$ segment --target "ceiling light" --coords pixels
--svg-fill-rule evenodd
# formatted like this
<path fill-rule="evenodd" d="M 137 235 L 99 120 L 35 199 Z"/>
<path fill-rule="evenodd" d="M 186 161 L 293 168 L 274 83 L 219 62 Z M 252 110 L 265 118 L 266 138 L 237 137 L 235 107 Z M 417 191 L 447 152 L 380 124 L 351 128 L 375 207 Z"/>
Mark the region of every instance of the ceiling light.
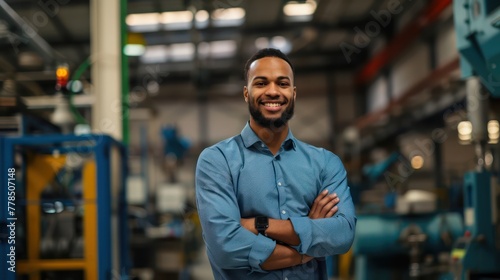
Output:
<path fill-rule="evenodd" d="M 489 143 L 492 144 L 496 144 L 499 142 L 500 134 L 500 126 L 498 120 L 490 120 L 488 123 L 487 127 L 488 133 Z"/>
<path fill-rule="evenodd" d="M 271 38 L 263 37 L 261 37 L 257 38 L 254 43 L 256 48 L 258 49 L 271 48 L 275 48 L 280 50 L 284 53 L 287 54 L 292 50 L 292 46 L 289 40 L 282 36 L 275 36 Z"/>
<path fill-rule="evenodd" d="M 284 37 L 282 36 L 274 36 L 271 40 L 271 45 L 272 47 L 280 50 L 284 53 L 287 54 L 291 51 L 292 47 L 291 43 Z"/>
<path fill-rule="evenodd" d="M 144 13 L 140 14 L 130 14 L 126 17 L 126 21 L 127 25 L 132 26 L 141 25 L 145 25 L 158 24 L 159 22 L 159 14 L 157 13 Z"/>
<path fill-rule="evenodd" d="M 304 2 L 292 1 L 288 2 L 283 8 L 283 11 L 286 16 L 291 17 L 302 17 L 311 16 L 314 14 L 317 5 L 315 1 L 311 0 L 308 0 Z"/>
<path fill-rule="evenodd" d="M 261 49 L 268 48 L 269 46 L 269 39 L 266 37 L 260 37 L 255 40 L 255 47 L 256 45 L 257 49 Z"/>
<path fill-rule="evenodd" d="M 200 29 L 203 28 L 207 28 L 209 23 L 209 19 L 208 21 L 210 15 L 209 14 L 206 10 L 200 10 L 196 12 L 195 17 L 195 26 Z"/>
<path fill-rule="evenodd" d="M 198 46 L 198 53 L 200 57 L 204 59 L 209 58 L 225 58 L 232 57 L 236 54 L 237 46 L 236 41 L 232 40 L 220 40 L 222 41 L 205 42 L 201 42 Z"/>
<path fill-rule="evenodd" d="M 180 43 L 176 44 L 171 44 L 170 46 L 170 50 L 169 54 L 172 61 L 183 61 L 192 60 L 194 56 L 194 52 L 195 48 L 193 43 Z"/>
<path fill-rule="evenodd" d="M 159 30 L 160 17 L 160 13 L 144 13 L 140 14 L 129 14 L 126 18 L 126 22 L 132 32 L 148 32 L 155 31 Z"/>
<path fill-rule="evenodd" d="M 167 61 L 168 59 L 168 47 L 163 45 L 156 45 L 154 46 L 147 46 L 145 50 L 145 53 L 141 56 L 140 61 L 146 64 L 163 63 Z"/>
<path fill-rule="evenodd" d="M 461 121 L 458 125 L 457 127 L 458 131 L 458 137 L 460 141 L 458 141 L 462 144 L 470 144 L 470 142 L 472 139 L 472 125 L 470 121 Z"/>
<path fill-rule="evenodd" d="M 145 52 L 145 46 L 143 45 L 133 45 L 127 44 L 124 48 L 124 54 L 128 56 L 140 56 L 144 54 Z"/>
<path fill-rule="evenodd" d="M 417 170 L 422 168 L 424 163 L 424 158 L 422 156 L 418 155 L 417 155 L 411 158 L 411 165 L 413 169 Z"/>
<path fill-rule="evenodd" d="M 225 9 L 217 9 L 213 11 L 211 16 L 213 20 L 213 25 L 217 27 L 236 26 L 243 24 L 245 16 L 245 10 L 242 8 L 229 8 Z"/>
<path fill-rule="evenodd" d="M 175 12 L 165 12 L 161 14 L 161 22 L 164 24 L 169 24 L 180 23 L 191 22 L 193 18 L 193 13 L 190 11 L 177 11 Z"/>
<path fill-rule="evenodd" d="M 191 28 L 191 26 L 193 18 L 193 13 L 190 11 L 178 11 L 174 12 L 165 12 L 161 14 L 161 22 L 167 30 L 176 30 L 187 29 Z"/>
<path fill-rule="evenodd" d="M 472 133 L 472 125 L 470 121 L 463 121 L 459 123 L 457 129 L 458 127 L 458 133 L 462 135 L 467 135 Z"/>
<path fill-rule="evenodd" d="M 208 20 L 209 18 L 209 13 L 205 10 L 200 10 L 196 12 L 195 18 L 197 22 L 204 22 Z"/>

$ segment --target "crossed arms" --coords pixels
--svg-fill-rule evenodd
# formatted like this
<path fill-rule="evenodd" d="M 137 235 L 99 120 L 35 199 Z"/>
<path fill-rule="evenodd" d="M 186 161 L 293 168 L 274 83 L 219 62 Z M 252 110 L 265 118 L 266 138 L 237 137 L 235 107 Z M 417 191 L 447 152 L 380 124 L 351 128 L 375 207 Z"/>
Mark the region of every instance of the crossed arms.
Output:
<path fill-rule="evenodd" d="M 261 265 L 262 269 L 267 270 L 273 270 L 280 269 L 306 263 L 314 258 L 305 254 L 301 254 L 290 246 L 296 246 L 300 244 L 300 238 L 296 233 L 290 220 L 279 220 L 269 218 L 269 226 L 266 232 L 267 236 L 275 240 L 280 241 L 286 244 L 277 244 L 271 255 Z M 314 201 L 308 216 L 311 219 L 330 218 L 338 211 L 338 207 L 336 206 L 339 201 L 337 194 L 328 194 L 328 190 L 323 190 Z M 254 226 L 255 218 L 245 218 L 241 220 L 241 225 L 248 230 L 258 235 L 258 233 Z"/>

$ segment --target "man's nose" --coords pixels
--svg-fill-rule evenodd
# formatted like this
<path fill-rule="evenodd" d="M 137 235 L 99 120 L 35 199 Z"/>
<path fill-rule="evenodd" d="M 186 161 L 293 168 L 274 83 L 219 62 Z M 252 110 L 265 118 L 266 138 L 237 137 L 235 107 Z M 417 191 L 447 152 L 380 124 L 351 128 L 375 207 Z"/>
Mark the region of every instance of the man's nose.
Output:
<path fill-rule="evenodd" d="M 275 83 L 270 83 L 267 89 L 266 94 L 269 95 L 277 95 L 279 94 L 278 87 Z"/>

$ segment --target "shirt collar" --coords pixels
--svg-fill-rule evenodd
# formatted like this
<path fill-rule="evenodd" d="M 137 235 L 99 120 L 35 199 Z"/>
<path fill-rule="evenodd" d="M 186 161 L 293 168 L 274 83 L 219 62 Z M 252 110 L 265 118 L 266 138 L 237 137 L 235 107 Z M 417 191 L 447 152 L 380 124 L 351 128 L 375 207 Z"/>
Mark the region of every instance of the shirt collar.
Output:
<path fill-rule="evenodd" d="M 261 143 L 262 141 L 261 140 L 250 127 L 249 122 L 247 122 L 241 133 L 241 136 L 244 144 L 246 148 L 248 148 L 252 146 L 256 143 Z M 290 129 L 289 128 L 288 133 L 288 134 L 282 145 L 285 150 L 295 149 L 296 141 Z"/>

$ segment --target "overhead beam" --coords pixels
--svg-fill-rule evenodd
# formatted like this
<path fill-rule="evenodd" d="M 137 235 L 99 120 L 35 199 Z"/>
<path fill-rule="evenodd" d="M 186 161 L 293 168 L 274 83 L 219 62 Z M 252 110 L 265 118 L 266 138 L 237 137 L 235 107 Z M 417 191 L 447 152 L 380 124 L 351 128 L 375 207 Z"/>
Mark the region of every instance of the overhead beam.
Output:
<path fill-rule="evenodd" d="M 22 31 L 23 36 L 29 43 L 44 59 L 49 65 L 55 62 L 56 57 L 54 52 L 50 45 L 23 19 L 4 1 L 0 1 L 0 13 L 1 17 L 7 20 L 11 25 L 15 26 Z"/>
<path fill-rule="evenodd" d="M 428 5 L 419 16 L 404 28 L 379 52 L 370 60 L 365 65 L 358 74 L 355 79 L 356 83 L 361 85 L 372 81 L 380 71 L 402 54 L 405 49 L 416 40 L 417 40 L 425 29 L 433 24 L 439 17 L 443 11 L 451 5 L 452 0 L 437 0 L 433 1 L 430 1 Z"/>

